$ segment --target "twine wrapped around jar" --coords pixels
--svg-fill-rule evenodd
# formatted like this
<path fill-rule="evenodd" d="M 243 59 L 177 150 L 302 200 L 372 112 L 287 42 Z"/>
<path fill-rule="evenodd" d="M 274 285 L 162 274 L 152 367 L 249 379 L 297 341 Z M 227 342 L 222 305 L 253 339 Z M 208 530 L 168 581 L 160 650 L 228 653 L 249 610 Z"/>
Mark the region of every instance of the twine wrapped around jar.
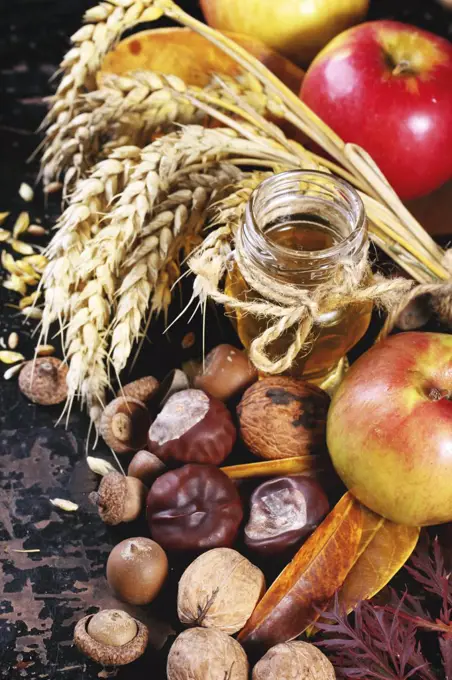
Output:
<path fill-rule="evenodd" d="M 267 328 L 251 342 L 249 356 L 257 369 L 268 374 L 279 374 L 288 370 L 298 355 L 309 350 L 311 332 L 326 312 L 342 309 L 353 303 L 372 302 L 389 312 L 399 306 L 401 301 L 414 291 L 415 282 L 402 278 L 386 278 L 380 274 L 370 275 L 370 266 L 368 258 L 368 247 L 364 248 L 360 261 L 344 260 L 338 265 L 327 281 L 310 290 L 285 283 L 279 283 L 256 266 L 248 256 L 238 233 L 233 248 L 227 240 L 233 236 L 228 227 L 222 227 L 208 236 L 200 250 L 189 260 L 189 267 L 196 277 L 194 284 L 194 295 L 202 300 L 211 299 L 233 310 L 267 320 Z M 229 267 L 232 257 L 236 262 L 249 288 L 265 299 L 245 301 L 227 294 L 222 289 L 222 280 Z M 268 351 L 271 344 L 289 330 L 293 330 L 293 340 L 284 355 L 278 357 L 270 356 Z"/>

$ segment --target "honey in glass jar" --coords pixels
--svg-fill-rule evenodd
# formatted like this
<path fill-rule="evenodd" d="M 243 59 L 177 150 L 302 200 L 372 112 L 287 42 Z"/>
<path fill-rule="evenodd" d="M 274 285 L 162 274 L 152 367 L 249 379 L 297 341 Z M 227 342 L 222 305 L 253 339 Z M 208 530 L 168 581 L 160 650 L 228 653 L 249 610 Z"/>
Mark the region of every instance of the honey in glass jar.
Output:
<path fill-rule="evenodd" d="M 261 183 L 253 193 L 246 207 L 245 218 L 236 236 L 249 259 L 271 280 L 310 290 L 332 278 L 338 264 L 345 260 L 358 263 L 362 259 L 368 238 L 364 206 L 358 194 L 348 183 L 328 174 L 315 171 L 289 171 L 272 176 Z M 322 315 L 314 326 L 306 343 L 287 373 L 292 376 L 304 378 L 322 385 L 329 383 L 343 368 L 345 355 L 363 336 L 369 325 L 372 308 L 371 302 L 351 304 L 340 309 L 332 309 Z M 243 346 L 249 348 L 252 341 L 264 331 L 268 322 L 249 313 L 243 314 L 240 309 L 229 310 Z M 225 293 L 244 301 L 263 300 L 262 296 L 247 285 L 246 276 L 235 263 L 227 276 Z M 268 349 L 269 356 L 280 357 L 293 342 L 293 328 L 283 333 Z"/>

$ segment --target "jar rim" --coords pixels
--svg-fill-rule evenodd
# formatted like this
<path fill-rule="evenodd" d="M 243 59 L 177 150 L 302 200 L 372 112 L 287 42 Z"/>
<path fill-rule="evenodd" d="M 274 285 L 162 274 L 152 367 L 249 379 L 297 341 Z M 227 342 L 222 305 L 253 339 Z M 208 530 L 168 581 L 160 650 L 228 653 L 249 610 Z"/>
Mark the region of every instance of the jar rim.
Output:
<path fill-rule="evenodd" d="M 330 173 L 316 170 L 298 170 L 294 169 L 275 174 L 263 180 L 253 191 L 246 205 L 245 214 L 246 223 L 254 225 L 254 236 L 258 241 L 257 245 L 266 248 L 275 256 L 288 257 L 299 262 L 301 266 L 304 262 L 314 260 L 319 263 L 336 258 L 349 248 L 353 247 L 353 243 L 362 231 L 366 224 L 366 215 L 363 201 L 352 185 Z M 354 221 L 349 234 L 331 246 L 321 250 L 299 250 L 287 247 L 275 242 L 258 223 L 255 214 L 256 203 L 261 196 L 263 191 L 268 190 L 269 185 L 274 185 L 290 180 L 299 180 L 308 182 L 313 185 L 317 184 L 319 179 L 328 180 L 335 188 L 340 190 L 353 209 Z"/>

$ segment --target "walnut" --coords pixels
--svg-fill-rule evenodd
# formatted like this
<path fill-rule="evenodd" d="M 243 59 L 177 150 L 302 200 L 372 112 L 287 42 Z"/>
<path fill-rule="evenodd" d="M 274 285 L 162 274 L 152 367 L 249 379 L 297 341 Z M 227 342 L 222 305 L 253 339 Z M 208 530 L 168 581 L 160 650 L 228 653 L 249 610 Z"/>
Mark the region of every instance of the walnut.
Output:
<path fill-rule="evenodd" d="M 178 597 L 178 613 L 180 621 L 186 625 L 215 628 L 231 635 L 242 629 L 265 591 L 265 578 L 261 570 L 235 550 L 228 548 L 216 548 L 205 553 L 199 557 L 186 569 L 179 582 Z"/>
<path fill-rule="evenodd" d="M 249 667 L 246 655 L 242 647 L 236 640 L 220 630 L 200 628 L 193 628 L 184 632 L 177 637 L 169 652 L 167 666 L 167 680 L 248 680 Z"/>
<path fill-rule="evenodd" d="M 326 447 L 325 437 L 327 413 L 330 401 L 329 396 L 318 387 L 307 382 L 286 377 L 268 377 L 252 385 L 245 393 L 237 409 L 240 422 L 240 430 L 242 438 L 248 448 L 256 455 L 265 459 L 278 459 L 306 455 L 317 451 L 322 452 Z"/>
<path fill-rule="evenodd" d="M 270 649 L 254 668 L 252 674 L 252 680 L 280 680 L 284 679 L 309 680 L 336 680 L 335 671 L 330 661 L 319 649 L 312 644 L 300 641 L 294 641 L 276 645 Z"/>

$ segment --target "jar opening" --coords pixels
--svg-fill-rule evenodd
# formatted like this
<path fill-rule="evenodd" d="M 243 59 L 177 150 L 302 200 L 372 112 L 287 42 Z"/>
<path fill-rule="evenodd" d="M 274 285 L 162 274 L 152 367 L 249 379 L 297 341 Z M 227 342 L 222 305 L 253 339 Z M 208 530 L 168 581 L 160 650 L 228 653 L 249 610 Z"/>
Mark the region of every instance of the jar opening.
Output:
<path fill-rule="evenodd" d="M 280 272 L 312 271 L 331 267 L 346 257 L 358 257 L 367 239 L 367 233 L 364 206 L 357 192 L 346 182 L 332 175 L 323 172 L 294 170 L 275 175 L 263 181 L 252 194 L 246 208 L 246 214 L 241 236 L 242 242 L 248 253 L 258 265 L 272 268 Z"/>

